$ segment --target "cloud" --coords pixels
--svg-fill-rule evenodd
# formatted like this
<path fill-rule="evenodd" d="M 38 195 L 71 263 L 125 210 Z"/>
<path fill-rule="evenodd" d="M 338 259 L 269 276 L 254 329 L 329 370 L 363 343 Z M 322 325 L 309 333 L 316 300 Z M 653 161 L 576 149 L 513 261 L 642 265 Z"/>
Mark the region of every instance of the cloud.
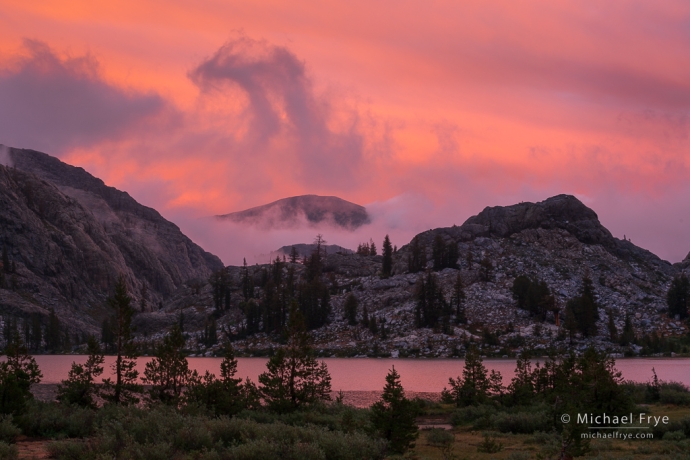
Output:
<path fill-rule="evenodd" d="M 141 125 L 159 114 L 167 107 L 164 99 L 153 93 L 146 94 L 125 90 L 108 84 L 100 77 L 98 60 L 89 55 L 76 57 L 60 56 L 45 43 L 33 40 L 24 40 L 24 56 L 16 57 L 13 63 L 0 74 L 0 142 L 16 147 L 27 147 L 57 154 L 76 147 L 88 146 L 132 135 L 133 131 L 145 128 Z"/>
<path fill-rule="evenodd" d="M 336 120 L 329 99 L 317 95 L 304 64 L 287 48 L 243 37 L 226 42 L 215 54 L 192 70 L 189 76 L 205 94 L 210 95 L 236 90 L 247 100 L 242 111 L 246 128 L 239 139 L 244 155 L 252 155 L 255 161 L 268 161 L 278 158 L 282 166 L 288 165 L 298 181 L 308 181 L 312 187 L 335 187 L 341 190 L 354 189 L 367 173 L 361 170 L 364 142 L 359 125 L 359 118 L 353 113 L 338 122 L 336 129 L 330 125 Z"/>

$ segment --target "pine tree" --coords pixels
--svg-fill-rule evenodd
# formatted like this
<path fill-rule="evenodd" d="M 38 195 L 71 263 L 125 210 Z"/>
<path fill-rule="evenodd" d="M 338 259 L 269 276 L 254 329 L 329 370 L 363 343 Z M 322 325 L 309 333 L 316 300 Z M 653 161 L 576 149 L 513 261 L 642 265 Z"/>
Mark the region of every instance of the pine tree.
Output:
<path fill-rule="evenodd" d="M 673 317 L 677 315 L 680 319 L 684 319 L 689 316 L 690 300 L 690 282 L 685 273 L 683 273 L 673 280 L 667 294 L 667 301 L 669 316 Z"/>
<path fill-rule="evenodd" d="M 446 261 L 445 262 L 446 268 L 459 269 L 458 261 L 459 257 L 458 245 L 456 241 L 452 240 L 448 242 L 446 247 L 445 256 Z"/>
<path fill-rule="evenodd" d="M 105 318 L 102 323 L 101 332 L 101 342 L 104 344 L 105 352 L 111 351 L 114 347 L 114 338 L 113 329 L 110 320 L 107 318 Z"/>
<path fill-rule="evenodd" d="M 374 256 L 378 255 L 377 254 L 377 249 L 373 240 L 370 240 L 369 247 L 369 255 Z"/>
<path fill-rule="evenodd" d="M 454 284 L 450 303 L 452 308 L 456 309 L 455 310 L 456 319 L 455 320 L 457 324 L 466 324 L 467 320 L 464 303 L 466 298 L 466 295 L 464 291 L 464 286 L 461 275 L 459 273 Z"/>
<path fill-rule="evenodd" d="M 258 405 L 258 396 L 255 397 L 256 387 L 248 380 L 244 385 L 241 378 L 235 378 L 237 371 L 237 361 L 231 344 L 227 343 L 225 347 L 225 353 L 220 366 L 221 372 L 219 379 L 207 370 L 204 376 L 199 376 L 196 370 L 192 372 L 185 395 L 186 402 L 197 404 L 205 407 L 217 415 L 233 416 L 245 409 Z"/>
<path fill-rule="evenodd" d="M 420 244 L 418 236 L 415 236 L 412 241 L 410 250 L 410 254 L 408 256 L 408 271 L 411 273 L 416 273 L 422 270 L 426 267 L 426 249 Z"/>
<path fill-rule="evenodd" d="M 624 328 L 622 333 L 620 337 L 620 343 L 622 346 L 626 346 L 635 340 L 635 336 L 631 318 L 630 314 L 627 314 L 625 320 Z"/>
<path fill-rule="evenodd" d="M 533 400 L 535 390 L 534 385 L 534 380 L 532 372 L 531 362 L 527 353 L 523 352 L 518 357 L 516 365 L 515 374 L 508 388 L 510 396 L 514 404 L 530 404 Z"/>
<path fill-rule="evenodd" d="M 564 329 L 568 331 L 569 337 L 569 343 L 572 345 L 576 333 L 578 329 L 578 325 L 575 314 L 573 310 L 573 305 L 570 301 L 566 304 L 565 315 Z"/>
<path fill-rule="evenodd" d="M 425 278 L 420 275 L 415 291 L 415 297 L 416 303 L 415 316 L 417 323 L 417 327 L 436 327 L 447 306 L 445 300 L 440 284 L 439 284 L 435 274 L 428 272 Z"/>
<path fill-rule="evenodd" d="M 243 265 L 241 269 L 241 277 L 242 291 L 245 302 L 254 296 L 254 288 L 253 281 L 249 275 L 248 267 L 246 261 L 246 257 L 243 261 Z"/>
<path fill-rule="evenodd" d="M 330 400 L 330 375 L 324 362 L 319 363 L 313 356 L 312 341 L 306 330 L 303 317 L 299 311 L 297 304 L 293 302 L 290 312 L 287 331 L 287 345 L 278 349 L 267 363 L 267 371 L 259 375 L 259 381 L 262 385 L 260 390 L 269 408 L 280 413 L 290 412 L 302 407 L 307 406 L 319 401 Z"/>
<path fill-rule="evenodd" d="M 156 348 L 155 357 L 146 364 L 143 381 L 146 384 L 151 385 L 150 396 L 153 401 L 160 401 L 167 404 L 177 405 L 184 388 L 188 385 L 191 375 L 186 357 L 183 351 L 185 340 L 181 330 L 178 325 L 174 325 L 169 334 L 165 336 L 162 343 Z"/>
<path fill-rule="evenodd" d="M 449 384 L 452 389 L 448 391 L 458 407 L 481 404 L 485 402 L 490 394 L 491 384 L 487 370 L 483 365 L 483 361 L 478 350 L 472 345 L 468 350 L 465 357 L 465 364 L 462 377 L 458 377 L 457 379 L 449 378 Z"/>
<path fill-rule="evenodd" d="M 139 373 L 136 369 L 136 358 L 138 354 L 132 338 L 131 322 L 134 311 L 131 305 L 132 299 L 128 294 L 124 276 L 120 275 L 116 284 L 113 296 L 108 298 L 108 304 L 114 312 L 112 327 L 116 355 L 116 359 L 112 366 L 115 376 L 115 383 L 109 378 L 103 381 L 103 398 L 115 404 L 136 404 L 139 400 L 138 395 L 142 389 L 137 383 Z"/>
<path fill-rule="evenodd" d="M 57 352 L 61 347 L 61 327 L 58 318 L 53 309 L 51 309 L 45 335 L 46 349 L 53 352 Z"/>
<path fill-rule="evenodd" d="M 42 326 L 40 316 L 37 314 L 33 314 L 31 317 L 31 336 L 30 347 L 34 352 L 39 350 L 41 346 L 43 338 L 42 335 Z"/>
<path fill-rule="evenodd" d="M 618 332 L 614 322 L 613 313 L 611 309 L 607 310 L 608 320 L 607 327 L 609 335 L 609 340 L 614 343 L 618 341 Z"/>
<path fill-rule="evenodd" d="M 378 334 L 378 329 L 377 320 L 375 316 L 372 316 L 370 322 L 369 321 L 369 326 L 370 332 L 374 335 Z"/>
<path fill-rule="evenodd" d="M 15 329 L 5 349 L 6 360 L 0 363 L 0 413 L 17 415 L 24 412 L 27 402 L 34 397 L 30 390 L 31 386 L 39 383 L 43 376 L 34 358 L 29 355 L 25 345 Z"/>
<path fill-rule="evenodd" d="M 295 246 L 292 246 L 291 249 L 290 254 L 290 258 L 289 260 L 291 264 L 297 263 L 299 255 Z"/>
<path fill-rule="evenodd" d="M 480 261 L 480 265 L 479 274 L 480 279 L 485 282 L 489 282 L 493 280 L 493 273 L 494 269 L 493 265 L 491 261 L 487 256 Z"/>
<path fill-rule="evenodd" d="M 382 278 L 387 278 L 391 276 L 392 270 L 392 255 L 393 253 L 391 243 L 388 234 L 386 234 L 382 246 L 383 255 L 382 272 Z"/>
<path fill-rule="evenodd" d="M 363 306 L 362 313 L 362 318 L 361 322 L 364 327 L 368 328 L 369 326 L 370 318 L 369 318 L 367 305 L 366 304 Z"/>
<path fill-rule="evenodd" d="M 574 298 L 568 301 L 567 307 L 573 315 L 577 328 L 583 335 L 587 337 L 596 335 L 597 331 L 596 323 L 599 319 L 598 304 L 596 301 L 592 282 L 587 274 L 583 279 L 583 286 L 580 296 Z"/>
<path fill-rule="evenodd" d="M 399 375 L 393 366 L 386 377 L 386 382 L 381 399 L 372 405 L 371 410 L 372 423 L 381 436 L 389 441 L 389 450 L 395 454 L 402 454 L 415 446 L 414 442 L 418 435 L 418 430 L 416 422 L 416 411 L 411 401 L 406 398 L 404 390 L 401 384 Z"/>
<path fill-rule="evenodd" d="M 436 271 L 442 270 L 445 266 L 445 243 L 442 236 L 438 233 L 434 238 L 432 245 L 432 251 L 433 269 Z"/>
<path fill-rule="evenodd" d="M 66 404 L 74 404 L 83 407 L 87 407 L 95 409 L 97 405 L 95 398 L 97 394 L 97 387 L 94 379 L 103 373 L 104 356 L 98 342 L 93 336 L 89 336 L 87 343 L 87 348 L 89 356 L 85 364 L 78 364 L 73 362 L 67 380 L 63 380 L 58 386 L 58 390 L 56 399 L 60 402 Z"/>
<path fill-rule="evenodd" d="M 345 311 L 345 319 L 347 319 L 349 325 L 353 326 L 357 324 L 357 316 L 358 302 L 357 298 L 354 294 L 350 293 L 346 299 L 344 307 Z"/>

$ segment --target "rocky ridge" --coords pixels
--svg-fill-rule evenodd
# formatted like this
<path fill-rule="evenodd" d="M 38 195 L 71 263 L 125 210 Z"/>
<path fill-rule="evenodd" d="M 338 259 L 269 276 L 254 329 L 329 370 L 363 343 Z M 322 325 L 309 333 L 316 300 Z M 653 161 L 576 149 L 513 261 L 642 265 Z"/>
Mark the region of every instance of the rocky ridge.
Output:
<path fill-rule="evenodd" d="M 538 203 L 522 203 L 505 207 L 489 207 L 460 226 L 433 229 L 416 236 L 430 262 L 434 239 L 458 246 L 458 267 L 435 272 L 447 299 L 459 274 L 465 284 L 467 324 L 453 325 L 451 332 L 414 327 L 415 287 L 424 272 L 408 273 L 412 244 L 403 245 L 394 255 L 392 277 L 381 279 L 382 256 L 361 256 L 341 250 L 324 254 L 323 279 L 330 286 L 332 311 L 329 324 L 313 332 L 318 349 L 326 355 L 452 356 L 462 352 L 470 340 L 486 341 L 486 333 L 495 335 L 487 350 L 499 354 L 527 347 L 540 349 L 563 344 L 563 332 L 550 314 L 543 324 L 517 308 L 511 294 L 512 283 L 520 274 L 545 280 L 561 308 L 580 292 L 584 275 L 593 280 L 600 309 L 597 337 L 576 340 L 579 347 L 592 343 L 619 353 L 624 350 L 609 341 L 607 327 L 610 314 L 619 333 L 628 315 L 637 334 L 681 335 L 687 333 L 687 325 L 666 315 L 666 293 L 673 277 L 690 267 L 690 256 L 675 266 L 626 240 L 619 240 L 601 225 L 596 214 L 573 196 L 559 195 Z M 45 317 L 52 308 L 71 332 L 97 333 L 101 320 L 107 315 L 105 300 L 120 273 L 124 274 L 138 308 L 147 297 L 143 310 L 135 319 L 142 342 L 159 339 L 174 322 L 184 321 L 190 348 L 201 354 L 215 353 L 218 347 L 206 348 L 198 340 L 212 318 L 216 318 L 220 336 L 238 333 L 242 321 L 240 285 L 241 267 L 227 267 L 231 283 L 230 310 L 224 313 L 214 312 L 210 275 L 223 267 L 219 259 L 198 247 L 156 212 L 83 171 L 37 151 L 9 149 L 13 167 L 0 166 L 0 232 L 12 270 L 4 276 L 5 285 L 0 290 L 0 315 L 25 318 L 35 315 Z M 386 327 L 386 338 L 361 326 L 349 326 L 344 318 L 344 302 L 351 292 L 359 301 L 360 317 L 363 306 Z M 266 353 L 279 345 L 279 338 L 260 333 L 236 342 L 237 349 L 246 354 Z M 264 265 L 249 266 L 255 285 L 260 285 Z M 491 277 L 484 279 L 480 263 L 484 258 L 492 263 Z M 290 265 L 299 278 L 306 268 L 299 263 Z M 255 298 L 262 297 L 261 288 L 255 288 Z M 424 269 L 432 270 L 432 261 Z"/>
<path fill-rule="evenodd" d="M 381 280 L 382 257 L 351 254 L 328 254 L 325 260 L 325 275 L 334 290 L 331 299 L 333 310 L 330 324 L 314 332 L 318 349 L 327 355 L 452 356 L 461 352 L 470 339 L 481 342 L 486 331 L 500 336 L 490 350 L 495 354 L 526 347 L 544 350 L 551 346 L 565 346 L 564 330 L 556 325 L 554 315 L 550 314 L 544 323 L 536 321 L 525 311 L 517 309 L 510 290 L 517 275 L 526 275 L 544 280 L 555 295 L 557 304 L 563 311 L 567 301 L 580 293 L 584 275 L 593 280 L 600 311 L 597 336 L 588 339 L 578 338 L 577 343 L 583 347 L 590 343 L 613 352 L 623 352 L 622 348 L 609 340 L 607 325 L 610 314 L 619 333 L 623 330 L 626 316 L 630 316 L 636 334 L 682 335 L 688 332 L 687 325 L 666 315 L 666 293 L 672 279 L 685 267 L 681 264 L 673 265 L 626 240 L 619 240 L 601 225 L 596 214 L 573 196 L 559 195 L 538 203 L 522 203 L 506 207 L 490 207 L 458 226 L 434 229 L 416 236 L 425 249 L 427 260 L 431 260 L 431 243 L 439 235 L 446 244 L 454 242 L 459 250 L 458 269 L 447 268 L 436 273 L 447 299 L 459 273 L 465 283 L 467 324 L 455 325 L 451 334 L 444 334 L 437 330 L 414 327 L 415 285 L 424 273 L 407 273 L 411 244 L 401 247 L 394 256 L 393 276 Z M 344 318 L 344 301 L 351 291 L 359 299 L 360 311 L 366 305 L 369 315 L 386 322 L 387 338 L 359 326 L 349 326 Z M 248 354 L 265 352 L 279 343 L 262 333 L 238 342 L 237 346 Z M 221 328 L 235 332 L 242 315 L 236 311 L 220 320 Z M 490 280 L 482 280 L 479 262 L 484 259 L 490 260 L 493 266 Z M 211 314 L 210 287 L 206 286 L 206 301 L 199 297 L 193 308 L 206 303 L 204 314 Z M 228 267 L 235 286 L 239 286 L 240 267 Z M 263 267 L 249 267 L 257 280 Z M 233 295 L 233 305 L 240 303 L 239 289 Z M 303 267 L 297 263 L 294 267 L 299 275 Z M 433 262 L 428 262 L 426 270 L 431 270 Z"/>
<path fill-rule="evenodd" d="M 105 301 L 119 275 L 124 274 L 131 294 L 138 308 L 155 310 L 189 279 L 207 279 L 212 272 L 223 267 L 220 259 L 204 251 L 181 233 L 178 227 L 166 220 L 156 211 L 139 204 L 126 193 L 108 186 L 82 169 L 68 165 L 49 155 L 29 150 L 9 149 L 12 167 L 0 166 L 0 237 L 14 270 L 6 275 L 5 289 L 0 289 L 0 315 L 26 319 L 34 313 L 45 319 L 52 308 L 71 333 L 95 333 L 100 331 L 100 323 L 106 314 Z"/>

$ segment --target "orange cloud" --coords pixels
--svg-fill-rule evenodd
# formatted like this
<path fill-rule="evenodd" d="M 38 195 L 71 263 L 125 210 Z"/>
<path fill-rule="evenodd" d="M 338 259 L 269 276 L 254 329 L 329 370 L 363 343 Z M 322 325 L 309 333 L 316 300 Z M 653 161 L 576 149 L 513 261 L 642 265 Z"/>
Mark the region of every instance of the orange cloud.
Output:
<path fill-rule="evenodd" d="M 659 6 L 640 1 L 586 5 L 579 1 L 541 2 L 435 2 L 427 7 L 415 2 L 262 2 L 258 3 L 126 1 L 111 4 L 77 1 L 55 3 L 5 0 L 0 21 L 0 98 L 26 111 L 18 118 L 0 112 L 6 128 L 0 127 L 0 143 L 33 145 L 79 164 L 150 205 L 173 213 L 192 208 L 200 215 L 227 212 L 302 193 L 332 194 L 361 203 L 387 203 L 391 206 L 419 206 L 432 211 L 386 214 L 421 220 L 407 227 L 459 223 L 482 206 L 544 197 L 557 193 L 577 193 L 608 210 L 623 202 L 674 202 L 669 216 L 687 211 L 675 198 L 685 190 L 689 171 L 690 53 L 690 4 L 672 0 Z M 31 100 L 36 88 L 49 88 L 50 95 L 73 94 L 67 100 L 44 96 Z M 667 231 L 677 236 L 688 230 L 690 217 Z M 647 230 L 647 247 L 667 248 Z M 679 249 L 669 257 L 680 258 L 689 249 L 675 236 Z M 28 50 L 17 52 L 24 38 L 34 40 Z M 610 224 L 616 234 L 618 222 L 634 222 L 620 216 Z M 42 119 L 37 113 L 68 115 Z"/>

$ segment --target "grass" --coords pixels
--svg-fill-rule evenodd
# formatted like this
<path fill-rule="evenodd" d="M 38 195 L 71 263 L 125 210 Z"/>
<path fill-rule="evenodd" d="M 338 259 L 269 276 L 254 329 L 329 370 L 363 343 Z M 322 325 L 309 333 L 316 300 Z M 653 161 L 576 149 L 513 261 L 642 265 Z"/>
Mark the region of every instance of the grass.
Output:
<path fill-rule="evenodd" d="M 560 439 L 557 435 L 539 432 L 532 434 L 518 434 L 491 432 L 474 429 L 468 423 L 457 427 L 450 431 L 453 437 L 452 445 L 445 453 L 434 441 L 435 433 L 431 430 L 421 430 L 414 449 L 409 457 L 427 460 L 502 460 L 557 459 L 560 451 Z M 676 460 L 690 460 L 690 437 L 683 437 L 676 431 L 669 431 L 651 440 L 630 440 L 610 439 L 592 440 L 590 451 L 582 459 L 661 460 L 669 459 Z M 648 415 L 667 416 L 672 424 L 690 416 L 690 407 L 684 407 L 664 404 L 643 405 L 639 408 Z M 481 451 L 487 437 L 503 445 L 501 451 L 489 453 Z M 450 422 L 450 413 L 446 413 L 446 418 Z M 440 412 L 437 406 L 435 413 Z"/>

